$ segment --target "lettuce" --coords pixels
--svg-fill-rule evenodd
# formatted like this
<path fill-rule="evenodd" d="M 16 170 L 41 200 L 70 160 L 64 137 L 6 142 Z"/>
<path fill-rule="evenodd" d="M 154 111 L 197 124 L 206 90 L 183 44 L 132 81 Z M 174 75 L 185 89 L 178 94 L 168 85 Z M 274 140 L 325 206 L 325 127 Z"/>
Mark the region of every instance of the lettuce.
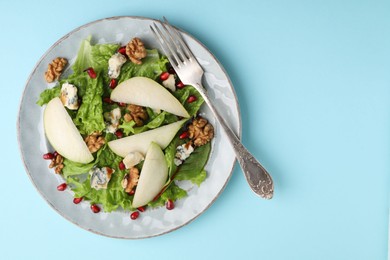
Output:
<path fill-rule="evenodd" d="M 88 135 L 96 131 L 102 132 L 105 128 L 105 125 L 103 116 L 102 99 L 101 97 L 103 92 L 103 80 L 99 75 L 94 79 L 88 78 L 85 93 L 82 97 L 82 102 L 79 108 L 75 118 L 73 120 L 75 124 L 79 130 L 82 135 Z"/>
<path fill-rule="evenodd" d="M 59 85 L 58 85 L 54 87 L 49 89 L 45 89 L 40 95 L 39 99 L 36 103 L 40 106 L 42 106 L 45 104 L 46 104 L 52 99 L 60 96 L 60 91 L 61 89 Z"/>
<path fill-rule="evenodd" d="M 152 207 L 156 207 L 163 206 L 166 202 L 169 199 L 174 201 L 178 200 L 187 196 L 187 192 L 179 187 L 175 182 L 172 182 L 165 192 L 159 197 L 155 200 L 152 201 L 148 203 L 148 206 Z"/>
<path fill-rule="evenodd" d="M 140 127 L 138 127 L 134 128 L 134 133 L 137 134 L 148 130 L 157 128 L 163 125 L 172 123 L 178 121 L 177 116 L 176 116 L 165 111 L 153 116 L 151 120 L 146 124 Z M 150 117 L 150 112 L 149 115 Z"/>
<path fill-rule="evenodd" d="M 102 75 L 107 75 L 108 65 L 108 61 L 111 56 L 115 53 L 119 46 L 118 44 L 101 44 L 91 45 L 91 36 L 82 42 L 78 52 L 77 58 L 72 68 L 73 72 L 76 74 L 80 74 L 84 72 L 84 70 L 90 67 L 94 68 L 95 71 L 100 71 L 107 72 Z"/>
<path fill-rule="evenodd" d="M 176 152 L 176 147 L 185 143 L 185 141 L 176 136 L 167 147 L 164 151 L 165 153 L 165 157 L 168 167 L 169 173 L 168 171 L 169 178 L 175 180 L 179 181 L 184 180 L 188 180 L 195 184 L 199 186 L 206 178 L 206 172 L 203 170 L 208 160 L 211 149 L 211 142 L 199 147 L 195 147 L 194 151 L 179 167 L 175 165 L 174 160 Z"/>
<path fill-rule="evenodd" d="M 156 49 L 151 50 L 147 50 L 147 56 L 142 60 L 142 64 L 138 65 L 131 62 L 127 62 L 122 66 L 120 75 L 118 79 L 118 84 L 132 77 L 138 76 L 147 77 L 156 80 L 159 75 L 164 71 L 166 71 L 166 64 L 169 62 L 165 56 L 161 56 Z"/>
<path fill-rule="evenodd" d="M 191 116 L 195 116 L 198 111 L 203 103 L 205 101 L 204 100 L 197 90 L 193 87 L 188 85 L 184 87 L 184 88 L 176 90 L 173 94 L 182 104 L 190 115 Z M 196 99 L 194 102 L 190 103 L 187 102 L 188 97 L 192 95 L 196 97 Z"/>
<path fill-rule="evenodd" d="M 131 120 L 133 121 L 125 122 L 123 122 L 120 126 L 119 124 L 119 128 L 123 129 L 123 133 L 124 131 L 125 135 L 134 134 L 135 130 L 134 129 L 135 121 Z"/>
<path fill-rule="evenodd" d="M 121 182 L 126 172 L 125 170 L 120 170 L 118 166 L 122 158 L 112 152 L 106 144 L 98 153 L 95 161 L 92 166 L 103 167 L 107 166 L 115 170 L 108 185 L 107 189 L 97 190 L 90 187 L 90 178 L 89 174 L 78 175 L 68 174 L 63 176 L 67 178 L 67 182 L 75 194 L 74 197 L 83 197 L 91 202 L 91 204 L 99 204 L 103 206 L 104 211 L 109 212 L 116 210 L 119 206 L 126 210 L 135 210 L 131 206 L 131 199 L 133 197 L 128 195 L 121 186 Z M 64 170 L 70 166 L 68 161 L 63 170 L 67 171 L 76 170 L 77 163 L 73 163 L 73 167 L 66 170 Z M 90 167 L 87 172 L 92 168 Z M 87 167 L 83 170 L 87 170 Z"/>
<path fill-rule="evenodd" d="M 86 173 L 90 171 L 94 165 L 94 162 L 87 164 L 85 164 L 74 162 L 65 158 L 63 163 L 64 167 L 62 170 L 62 173 L 66 180 L 69 176 L 71 176 L 78 175 Z"/>

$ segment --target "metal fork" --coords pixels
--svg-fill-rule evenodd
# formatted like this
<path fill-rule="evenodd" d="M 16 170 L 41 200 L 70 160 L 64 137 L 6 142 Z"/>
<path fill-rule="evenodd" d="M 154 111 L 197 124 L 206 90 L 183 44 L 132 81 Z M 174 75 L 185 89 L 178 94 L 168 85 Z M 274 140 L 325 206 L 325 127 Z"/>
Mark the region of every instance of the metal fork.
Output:
<path fill-rule="evenodd" d="M 201 95 L 224 130 L 234 149 L 237 158 L 249 185 L 256 194 L 266 199 L 272 199 L 274 188 L 272 179 L 268 172 L 265 169 L 243 145 L 236 135 L 226 123 L 222 117 L 218 112 L 209 98 L 205 89 L 202 85 L 202 79 L 204 72 L 202 68 L 191 51 L 175 28 L 170 25 L 164 16 L 164 21 L 159 23 L 159 27 L 155 22 L 150 27 L 172 66 L 175 70 L 180 79 L 184 84 L 191 85 L 196 88 Z"/>

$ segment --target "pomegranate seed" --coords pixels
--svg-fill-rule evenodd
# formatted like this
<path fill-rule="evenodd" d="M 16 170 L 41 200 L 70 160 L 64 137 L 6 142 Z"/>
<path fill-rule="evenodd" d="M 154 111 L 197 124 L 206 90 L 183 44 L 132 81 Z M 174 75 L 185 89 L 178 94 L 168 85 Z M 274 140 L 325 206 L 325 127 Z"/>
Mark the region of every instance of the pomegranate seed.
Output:
<path fill-rule="evenodd" d="M 135 190 L 131 190 L 128 194 L 130 195 L 134 195 L 135 194 Z"/>
<path fill-rule="evenodd" d="M 118 138 L 122 138 L 123 136 L 123 132 L 121 130 L 117 130 L 115 133 L 115 134 L 117 137 Z"/>
<path fill-rule="evenodd" d="M 118 105 L 122 107 L 126 107 L 127 104 L 123 102 L 119 102 Z"/>
<path fill-rule="evenodd" d="M 113 101 L 108 97 L 104 98 L 103 99 L 104 102 L 109 104 L 113 104 Z"/>
<path fill-rule="evenodd" d="M 183 132 L 179 137 L 180 139 L 184 139 L 188 137 L 189 135 L 187 131 Z"/>
<path fill-rule="evenodd" d="M 86 71 L 90 77 L 90 78 L 95 79 L 97 77 L 96 73 L 92 67 L 90 67 L 84 70 L 85 71 Z"/>
<path fill-rule="evenodd" d="M 146 210 L 145 206 L 142 206 L 138 208 L 137 207 L 138 211 L 143 212 Z"/>
<path fill-rule="evenodd" d="M 73 201 L 74 204 L 78 204 L 82 201 L 83 197 L 78 197 L 80 198 L 74 198 Z"/>
<path fill-rule="evenodd" d="M 119 164 L 119 169 L 121 170 L 125 170 L 126 168 L 124 163 L 123 162 L 122 160 Z"/>
<path fill-rule="evenodd" d="M 166 207 L 169 211 L 170 210 L 174 209 L 175 206 L 173 201 L 169 199 L 168 199 L 166 203 Z"/>
<path fill-rule="evenodd" d="M 101 209 L 100 208 L 100 207 L 95 204 L 92 204 L 90 207 L 94 214 L 95 213 L 99 213 Z"/>
<path fill-rule="evenodd" d="M 109 85 L 110 88 L 113 89 L 117 86 L 117 80 L 115 79 L 111 79 Z"/>
<path fill-rule="evenodd" d="M 58 156 L 58 152 L 56 151 L 54 151 L 53 154 L 54 157 L 57 157 Z"/>
<path fill-rule="evenodd" d="M 176 74 L 176 73 L 173 67 L 169 67 L 168 72 L 171 74 Z"/>
<path fill-rule="evenodd" d="M 43 159 L 48 160 L 50 160 L 54 158 L 54 154 L 52 153 L 47 153 L 43 155 Z"/>
<path fill-rule="evenodd" d="M 139 217 L 139 213 L 140 212 L 136 211 L 132 213 L 131 212 L 130 218 L 133 220 L 137 219 Z"/>
<path fill-rule="evenodd" d="M 170 74 L 169 72 L 164 72 L 160 75 L 160 79 L 163 81 L 167 79 L 169 79 L 167 78 L 171 75 Z"/>
<path fill-rule="evenodd" d="M 120 53 L 123 55 L 127 56 L 126 53 L 126 46 L 123 46 L 119 48 L 118 51 Z"/>
<path fill-rule="evenodd" d="M 185 84 L 184 86 L 184 82 L 183 84 L 180 80 L 176 85 L 177 88 L 180 89 L 184 88 Z"/>
<path fill-rule="evenodd" d="M 59 191 L 63 191 L 67 188 L 67 184 L 65 183 L 63 183 L 59 185 L 58 184 L 57 189 Z"/>
<path fill-rule="evenodd" d="M 187 102 L 190 103 L 191 103 L 197 100 L 196 96 L 192 95 L 188 97 Z"/>

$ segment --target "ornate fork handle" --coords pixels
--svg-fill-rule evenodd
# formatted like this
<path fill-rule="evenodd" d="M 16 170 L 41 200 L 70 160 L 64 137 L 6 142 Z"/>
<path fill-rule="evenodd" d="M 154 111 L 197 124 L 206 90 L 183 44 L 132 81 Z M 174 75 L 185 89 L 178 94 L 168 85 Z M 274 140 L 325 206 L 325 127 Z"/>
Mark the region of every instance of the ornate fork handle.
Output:
<path fill-rule="evenodd" d="M 197 82 L 196 87 L 199 92 L 224 130 L 228 137 L 232 145 L 237 158 L 240 165 L 243 171 L 247 181 L 251 188 L 255 193 L 263 198 L 267 199 L 271 199 L 273 196 L 274 188 L 272 179 L 268 172 L 265 169 L 244 146 L 222 117 L 218 112 L 209 98 L 206 91 L 203 86 Z"/>

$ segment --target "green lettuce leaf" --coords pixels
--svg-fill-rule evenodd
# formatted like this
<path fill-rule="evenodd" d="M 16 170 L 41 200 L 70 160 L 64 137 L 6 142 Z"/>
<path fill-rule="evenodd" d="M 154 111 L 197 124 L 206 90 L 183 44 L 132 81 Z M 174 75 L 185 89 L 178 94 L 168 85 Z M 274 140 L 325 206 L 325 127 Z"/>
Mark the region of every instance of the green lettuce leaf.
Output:
<path fill-rule="evenodd" d="M 196 147 L 193 153 L 184 162 L 179 168 L 179 169 L 174 177 L 175 180 L 189 180 L 193 183 L 199 185 L 204 181 L 206 177 L 206 172 L 203 170 L 208 160 L 211 149 L 211 144 L 210 142 L 200 147 Z"/>
<path fill-rule="evenodd" d="M 102 75 L 107 75 L 108 65 L 108 60 L 115 52 L 119 46 L 118 44 L 100 44 L 92 45 L 91 42 L 92 37 L 91 36 L 84 40 L 83 40 L 79 49 L 76 61 L 72 67 L 73 72 L 76 74 L 80 74 L 84 72 L 84 70 L 90 67 L 94 68 L 95 71 L 102 71 L 107 72 Z"/>
<path fill-rule="evenodd" d="M 94 165 L 94 162 L 87 164 L 85 164 L 74 162 L 65 158 L 63 163 L 64 167 L 62 170 L 62 173 L 65 178 L 65 179 L 69 177 L 70 176 L 78 175 L 86 173 L 90 171 Z"/>
<path fill-rule="evenodd" d="M 176 171 L 177 170 L 177 166 L 175 165 L 174 160 L 176 152 L 176 148 L 184 143 L 184 140 L 180 139 L 177 135 L 165 149 L 164 151 L 165 157 L 168 167 L 168 179 L 170 180 L 172 176 Z"/>
<path fill-rule="evenodd" d="M 119 124 L 119 128 L 123 129 L 123 131 L 125 134 L 126 135 L 133 134 L 135 133 L 134 124 L 135 126 L 135 121 L 131 120 L 133 121 L 125 122 L 123 122 L 120 126 Z"/>
<path fill-rule="evenodd" d="M 98 153 L 96 160 L 92 165 L 95 165 L 100 168 L 106 166 L 115 170 L 106 189 L 98 190 L 91 188 L 90 183 L 90 178 L 89 174 L 84 174 L 84 176 L 76 176 L 73 174 L 67 175 L 67 182 L 75 193 L 74 197 L 83 197 L 87 200 L 89 200 L 91 204 L 100 204 L 103 208 L 105 212 L 111 212 L 121 206 L 124 210 L 134 210 L 131 205 L 131 200 L 133 196 L 129 196 L 124 190 L 121 185 L 121 182 L 126 172 L 125 170 L 120 170 L 118 166 L 122 158 L 114 154 L 106 144 Z M 108 137 L 109 141 L 112 137 Z"/>
<path fill-rule="evenodd" d="M 187 196 L 187 192 L 179 187 L 175 182 L 172 182 L 165 192 L 157 199 L 148 203 L 148 206 L 152 207 L 156 207 L 163 206 L 166 202 L 169 199 L 174 201 L 178 200 Z"/>
<path fill-rule="evenodd" d="M 103 81 L 98 72 L 98 77 L 94 79 L 88 78 L 85 93 L 82 97 L 82 102 L 75 117 L 73 121 L 79 130 L 82 135 L 88 135 L 95 131 L 101 132 L 105 129 L 105 125 L 103 115 L 102 100 L 101 96 L 103 91 Z"/>
<path fill-rule="evenodd" d="M 188 85 L 184 87 L 184 88 L 176 90 L 173 94 L 182 104 L 190 115 L 191 116 L 195 116 L 200 108 L 204 101 L 204 100 L 197 90 L 193 87 Z M 187 102 L 188 97 L 192 95 L 196 97 L 196 99 L 194 102 L 190 103 Z"/>
<path fill-rule="evenodd" d="M 147 50 L 147 56 L 142 59 L 142 64 L 138 65 L 131 62 L 127 62 L 122 66 L 120 75 L 118 78 L 118 84 L 132 77 L 138 76 L 147 77 L 155 80 L 163 71 L 166 71 L 166 64 L 169 62 L 165 56 L 161 56 L 156 49 L 152 50 Z"/>
<path fill-rule="evenodd" d="M 167 112 L 164 111 L 155 116 L 154 117 L 153 119 L 143 126 L 134 128 L 134 132 L 132 132 L 136 134 L 152 129 L 154 129 L 160 126 L 164 123 Z"/>
<path fill-rule="evenodd" d="M 41 106 L 48 103 L 50 100 L 56 97 L 59 97 L 60 95 L 61 87 L 58 85 L 54 87 L 49 89 L 45 89 L 40 95 L 39 99 L 36 103 L 40 106 Z"/>

